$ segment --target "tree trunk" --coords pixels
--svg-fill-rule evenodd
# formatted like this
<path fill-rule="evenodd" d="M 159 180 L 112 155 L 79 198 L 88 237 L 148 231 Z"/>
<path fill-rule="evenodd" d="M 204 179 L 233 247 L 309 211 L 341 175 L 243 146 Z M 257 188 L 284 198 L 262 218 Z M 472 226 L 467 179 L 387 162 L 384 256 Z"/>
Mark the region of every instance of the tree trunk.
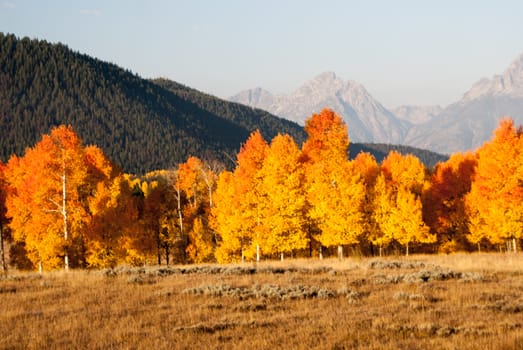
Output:
<path fill-rule="evenodd" d="M 67 240 L 68 242 L 68 222 L 67 218 L 66 197 L 66 177 L 65 158 L 63 161 L 62 188 L 62 213 L 64 224 L 64 238 L 65 246 L 64 255 L 64 259 L 65 271 L 69 271 L 68 245 Z"/>
<path fill-rule="evenodd" d="M 281 261 L 284 261 L 284 254 L 282 251 L 280 255 Z"/>
<path fill-rule="evenodd" d="M 409 244 L 407 241 L 406 246 L 406 256 L 409 256 Z"/>
<path fill-rule="evenodd" d="M 160 236 L 159 232 L 156 236 L 157 248 L 157 262 L 160 267 L 161 265 L 161 247 Z"/>
<path fill-rule="evenodd" d="M 323 258 L 322 247 L 320 243 L 319 250 L 319 259 L 322 260 L 323 260 Z"/>
<path fill-rule="evenodd" d="M 515 253 L 517 253 L 517 248 L 516 239 L 514 238 L 512 239 L 513 251 Z"/>
<path fill-rule="evenodd" d="M 481 247 L 479 242 L 477 243 L 478 247 L 478 253 L 482 252 L 481 251 Z"/>
<path fill-rule="evenodd" d="M 177 202 L 178 218 L 179 222 L 178 223 L 180 231 L 180 237 L 182 241 L 185 245 L 183 248 L 183 252 L 184 260 L 185 262 L 187 258 L 186 255 L 186 248 L 188 244 L 187 240 L 184 234 L 183 225 L 183 218 L 181 208 L 181 196 L 180 189 L 177 184 L 175 186 Z"/>
<path fill-rule="evenodd" d="M 256 262 L 259 262 L 260 260 L 260 248 L 259 244 L 257 244 L 256 249 Z"/>
<path fill-rule="evenodd" d="M 308 226 L 308 230 L 309 246 L 309 257 L 312 258 L 313 252 L 313 243 L 312 239 L 311 226 L 309 222 Z"/>
<path fill-rule="evenodd" d="M 342 260 L 343 258 L 343 249 L 342 245 L 338 245 L 338 259 Z"/>
<path fill-rule="evenodd" d="M 43 264 L 41 259 L 39 262 L 39 274 L 42 275 L 43 273 Z"/>
<path fill-rule="evenodd" d="M 379 257 L 382 257 L 382 247 L 380 244 L 379 249 Z"/>
<path fill-rule="evenodd" d="M 2 271 L 6 276 L 7 272 L 7 266 L 5 258 L 4 240 L 3 229 L 1 222 L 0 225 L 0 256 L 2 268 Z"/>

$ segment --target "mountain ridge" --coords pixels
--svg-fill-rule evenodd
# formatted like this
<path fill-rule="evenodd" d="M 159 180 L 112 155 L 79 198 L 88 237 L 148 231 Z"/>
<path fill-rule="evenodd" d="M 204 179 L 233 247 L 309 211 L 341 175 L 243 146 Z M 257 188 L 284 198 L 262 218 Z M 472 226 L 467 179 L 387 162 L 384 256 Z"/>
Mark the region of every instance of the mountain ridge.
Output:
<path fill-rule="evenodd" d="M 296 122 L 301 125 L 313 113 L 318 113 L 325 107 L 329 107 L 339 114 L 348 125 L 351 139 L 357 142 L 386 143 L 392 144 L 401 141 L 404 137 L 408 128 L 408 122 L 401 120 L 394 115 L 370 95 L 363 85 L 358 82 L 351 80 L 344 81 L 333 72 L 328 71 L 320 74 L 306 82 L 290 94 L 276 96 L 261 88 L 250 90 L 245 90 L 230 98 L 230 100 L 266 110 L 274 114 Z"/>
<path fill-rule="evenodd" d="M 324 72 L 309 80 L 290 94 L 277 97 L 262 88 L 246 90 L 231 97 L 230 100 L 264 109 L 276 115 L 302 123 L 304 116 L 303 110 L 307 109 L 316 112 L 322 107 L 328 107 L 339 113 L 348 125 L 351 139 L 357 142 L 403 144 L 444 154 L 474 150 L 490 138 L 500 119 L 509 116 L 513 118 L 516 124 L 523 124 L 523 52 L 500 75 L 481 79 L 462 95 L 461 99 L 445 107 L 435 106 L 402 106 L 389 110 L 370 95 L 362 84 L 350 80 L 344 81 L 333 72 Z"/>

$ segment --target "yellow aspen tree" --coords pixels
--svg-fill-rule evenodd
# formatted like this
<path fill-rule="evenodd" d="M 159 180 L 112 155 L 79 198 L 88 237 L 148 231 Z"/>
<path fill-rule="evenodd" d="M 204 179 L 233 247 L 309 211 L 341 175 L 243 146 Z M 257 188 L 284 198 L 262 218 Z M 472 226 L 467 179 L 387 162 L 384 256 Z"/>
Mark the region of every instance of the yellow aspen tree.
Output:
<path fill-rule="evenodd" d="M 217 182 L 214 199 L 214 204 L 211 210 L 211 225 L 217 234 L 219 238 L 218 246 L 215 252 L 215 258 L 220 263 L 241 262 L 244 256 L 243 252 L 247 243 L 242 233 L 243 221 L 242 213 L 240 209 L 240 204 L 241 198 L 237 193 L 237 185 L 235 181 L 233 173 L 228 171 L 223 171 L 219 176 Z"/>
<path fill-rule="evenodd" d="M 422 206 L 421 199 L 414 193 L 401 186 L 396 194 L 395 203 L 392 209 L 388 229 L 392 231 L 390 234 L 394 239 L 406 248 L 406 255 L 409 256 L 409 244 L 413 242 L 426 243 L 432 243 L 436 241 L 436 236 L 430 233 L 429 227 L 425 224 L 422 218 Z"/>
<path fill-rule="evenodd" d="M 382 250 L 390 244 L 393 239 L 394 231 L 391 222 L 393 206 L 391 189 L 387 186 L 384 175 L 380 173 L 377 177 L 374 186 L 372 200 L 371 225 L 368 234 L 368 238 L 372 244 L 377 245 L 379 249 L 379 256 L 382 256 Z"/>
<path fill-rule="evenodd" d="M 263 196 L 260 202 L 261 230 L 260 244 L 263 253 L 268 254 L 279 253 L 283 261 L 284 254 L 306 248 L 308 241 L 304 230 L 305 220 L 305 196 L 303 187 L 304 177 L 303 167 L 299 160 L 300 156 L 300 151 L 291 136 L 278 134 L 272 141 L 265 157 L 260 174 L 261 181 L 260 190 Z"/>
<path fill-rule="evenodd" d="M 200 217 L 196 217 L 193 222 L 191 230 L 189 233 L 189 239 L 191 243 L 187 248 L 187 253 L 192 262 L 198 263 L 209 262 L 213 254 L 213 246 L 209 242 L 213 240 L 212 233 L 209 228 L 204 225 Z"/>
<path fill-rule="evenodd" d="M 309 215 L 317 225 L 322 232 L 316 237 L 324 247 L 338 246 L 338 257 L 343 259 L 343 253 L 342 246 L 358 243 L 360 236 L 364 230 L 363 219 L 363 203 L 365 196 L 365 186 L 360 176 L 355 170 L 352 163 L 345 161 L 332 170 L 324 174 L 320 167 L 314 166 L 313 169 L 317 171 L 309 189 L 309 195 L 312 205 L 309 211 Z"/>
<path fill-rule="evenodd" d="M 175 197 L 173 184 L 175 176 L 175 172 L 171 170 L 161 170 L 146 174 L 142 180 L 141 188 L 144 195 L 144 211 L 142 220 L 143 228 L 147 233 L 148 236 L 153 237 L 156 247 L 156 256 L 157 264 L 161 266 L 162 258 L 168 266 L 172 259 L 172 251 L 176 244 L 177 240 L 181 239 L 178 227 L 177 204 Z"/>
<path fill-rule="evenodd" d="M 391 237 L 398 242 L 405 246 L 407 256 L 409 253 L 409 245 L 414 242 L 425 243 L 432 243 L 436 241 L 436 236 L 430 233 L 428 227 L 423 221 L 422 210 L 421 196 L 423 189 L 426 185 L 426 172 L 425 168 L 418 158 L 412 155 L 408 155 L 404 156 L 392 150 L 387 157 L 383 160 L 381 169 L 385 179 L 385 183 L 388 190 L 391 206 L 388 218 L 381 216 L 382 221 L 378 223 L 385 236 Z"/>
<path fill-rule="evenodd" d="M 328 189 L 331 182 L 329 178 L 339 171 L 338 167 L 347 162 L 347 155 L 349 144 L 349 137 L 346 126 L 341 117 L 331 110 L 326 108 L 322 110 L 319 114 L 313 114 L 310 118 L 305 121 L 305 131 L 307 134 L 307 140 L 303 143 L 301 161 L 303 162 L 305 171 L 305 189 L 307 201 L 309 226 L 309 239 L 319 237 L 322 233 L 319 227 L 319 211 L 314 209 L 317 206 L 328 206 L 327 204 L 318 202 L 320 200 L 328 200 L 329 193 L 324 194 L 318 193 L 319 188 Z M 322 244 L 320 240 L 319 251 L 320 260 L 323 257 Z M 338 249 L 338 254 L 341 254 L 342 250 L 341 245 Z M 325 180 L 325 184 L 319 183 Z"/>

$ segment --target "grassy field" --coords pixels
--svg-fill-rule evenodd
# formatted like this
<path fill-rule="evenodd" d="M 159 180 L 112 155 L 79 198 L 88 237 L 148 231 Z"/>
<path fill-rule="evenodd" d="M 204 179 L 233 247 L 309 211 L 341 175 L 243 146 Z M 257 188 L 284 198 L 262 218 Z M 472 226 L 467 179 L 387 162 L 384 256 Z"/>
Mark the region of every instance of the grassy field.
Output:
<path fill-rule="evenodd" d="M 523 349 L 523 254 L 457 254 L 453 255 L 349 259 L 342 260 L 298 260 L 239 265 L 185 266 L 134 269 L 121 267 L 114 270 L 58 272 L 44 274 L 16 273 L 0 279 L 0 349 L 7 349 L 213 349 L 484 349 Z"/>

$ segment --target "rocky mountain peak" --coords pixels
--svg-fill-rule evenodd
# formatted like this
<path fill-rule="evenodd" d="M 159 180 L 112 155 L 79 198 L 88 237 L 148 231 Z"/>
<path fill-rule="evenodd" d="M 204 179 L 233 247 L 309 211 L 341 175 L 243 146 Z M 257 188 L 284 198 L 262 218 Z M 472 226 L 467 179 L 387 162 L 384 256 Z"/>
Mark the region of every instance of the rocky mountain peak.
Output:
<path fill-rule="evenodd" d="M 464 103 L 486 96 L 500 96 L 523 97 L 523 54 L 522 54 L 513 61 L 501 75 L 496 75 L 490 79 L 484 78 L 475 83 L 469 91 L 465 93 L 461 102 Z"/>

